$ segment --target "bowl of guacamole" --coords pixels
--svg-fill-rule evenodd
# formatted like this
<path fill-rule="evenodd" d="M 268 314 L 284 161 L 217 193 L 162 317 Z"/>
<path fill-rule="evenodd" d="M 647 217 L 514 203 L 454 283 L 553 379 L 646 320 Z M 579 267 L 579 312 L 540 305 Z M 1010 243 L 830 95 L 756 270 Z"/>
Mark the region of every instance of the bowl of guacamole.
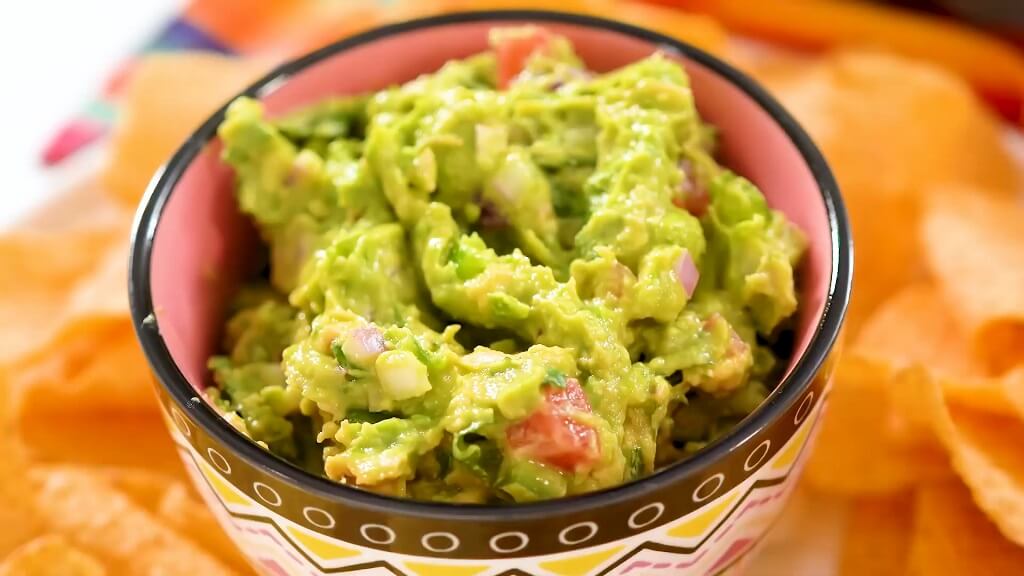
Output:
<path fill-rule="evenodd" d="M 402 558 L 498 558 L 540 573 L 548 556 L 586 549 L 615 550 L 591 567 L 626 570 L 651 550 L 669 555 L 668 567 L 722 545 L 685 540 L 705 536 L 745 502 L 763 502 L 761 525 L 796 477 L 800 454 L 821 411 L 830 372 L 827 359 L 837 338 L 849 293 L 852 251 L 841 198 L 821 155 L 788 114 L 750 80 L 711 56 L 653 32 L 586 16 L 543 12 L 462 13 L 395 25 L 350 38 L 286 65 L 235 98 L 203 125 L 159 174 L 141 210 L 133 246 L 131 293 L 139 336 L 157 375 L 170 426 L 201 489 L 224 508 L 227 525 L 244 534 L 244 522 L 272 524 L 303 569 L 327 570 L 330 545 L 353 552 L 346 566 L 380 562 L 401 570 Z M 262 546 L 241 536 L 246 553 L 258 558 Z"/>

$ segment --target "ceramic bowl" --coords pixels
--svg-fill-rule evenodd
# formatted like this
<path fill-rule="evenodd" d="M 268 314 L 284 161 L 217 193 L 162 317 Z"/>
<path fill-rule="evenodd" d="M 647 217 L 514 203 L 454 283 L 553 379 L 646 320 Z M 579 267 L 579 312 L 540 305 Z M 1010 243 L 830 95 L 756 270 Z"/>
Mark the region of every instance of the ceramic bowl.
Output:
<path fill-rule="evenodd" d="M 589 67 L 600 72 L 617 68 L 661 49 L 687 68 L 701 116 L 720 130 L 721 161 L 760 186 L 772 206 L 783 211 L 809 235 L 810 249 L 799 275 L 800 303 L 794 349 L 785 377 L 763 405 L 729 433 L 697 455 L 636 482 L 605 491 L 545 502 L 503 506 L 438 504 L 395 499 L 350 488 L 307 473 L 269 454 L 228 425 L 205 401 L 202 390 L 211 383 L 205 362 L 217 350 L 227 298 L 252 271 L 256 235 L 250 222 L 236 211 L 231 170 L 219 160 L 221 147 L 215 133 L 225 111 L 216 112 L 185 143 L 154 180 L 138 216 L 131 256 L 131 307 L 140 340 L 155 373 L 167 423 L 198 489 L 255 567 L 267 574 L 429 574 L 450 576 L 532 574 L 715 574 L 732 570 L 765 533 L 792 489 L 824 405 L 832 364 L 828 360 L 836 345 L 851 288 L 852 252 L 849 226 L 836 184 L 821 154 L 789 114 L 752 80 L 704 52 L 654 32 L 594 17 L 535 11 L 451 14 L 383 27 L 344 40 L 285 65 L 244 91 L 262 100 L 272 116 L 333 95 L 381 89 L 485 49 L 488 29 L 499 24 L 538 23 L 570 38 Z"/>

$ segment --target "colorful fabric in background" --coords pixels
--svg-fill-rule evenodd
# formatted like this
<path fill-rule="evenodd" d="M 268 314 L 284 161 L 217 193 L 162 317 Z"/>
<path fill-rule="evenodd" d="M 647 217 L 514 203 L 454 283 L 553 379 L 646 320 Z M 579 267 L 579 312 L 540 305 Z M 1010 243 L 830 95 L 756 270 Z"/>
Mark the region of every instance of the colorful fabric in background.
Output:
<path fill-rule="evenodd" d="M 385 20 L 456 10 L 499 8 L 551 8 L 555 3 L 533 0 L 428 0 L 400 3 L 390 0 L 347 0 L 343 3 L 326 0 L 193 0 L 184 13 L 169 22 L 154 39 L 118 67 L 93 101 L 56 133 L 41 154 L 45 166 L 53 166 L 107 134 L 114 123 L 124 87 L 140 57 L 161 52 L 194 51 L 228 55 L 264 55 L 274 59 L 293 56 L 333 40 Z M 713 16 L 735 32 L 797 48 L 820 50 L 858 44 L 885 48 L 896 53 L 932 61 L 964 76 L 998 113 L 1015 123 L 1024 120 L 1021 107 L 1024 100 L 1024 59 L 1014 46 L 952 21 L 898 9 L 832 0 L 813 0 L 765 9 L 760 0 L 645 0 L 651 2 Z M 587 12 L 613 17 L 669 32 L 680 15 L 634 2 L 617 5 L 613 11 L 588 11 L 587 2 L 570 1 L 557 3 L 560 10 Z M 300 22 L 310 28 L 306 41 L 292 46 L 273 45 L 273 38 L 288 36 Z"/>
<path fill-rule="evenodd" d="M 43 165 L 55 166 L 76 152 L 102 138 L 110 129 L 116 118 L 119 100 L 128 81 L 134 72 L 137 59 L 143 55 L 161 52 L 188 51 L 205 51 L 230 55 L 235 53 L 230 47 L 181 16 L 168 23 L 155 38 L 141 49 L 138 54 L 130 58 L 119 66 L 104 85 L 98 96 L 84 107 L 81 112 L 56 133 L 42 152 Z"/>

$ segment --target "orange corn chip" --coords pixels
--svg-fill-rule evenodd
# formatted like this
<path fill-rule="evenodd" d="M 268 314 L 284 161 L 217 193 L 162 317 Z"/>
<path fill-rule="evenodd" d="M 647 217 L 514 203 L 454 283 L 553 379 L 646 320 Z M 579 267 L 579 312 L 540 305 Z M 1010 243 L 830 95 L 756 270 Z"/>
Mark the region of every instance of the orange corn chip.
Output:
<path fill-rule="evenodd" d="M 223 530 L 211 511 L 183 484 L 178 483 L 171 486 L 164 494 L 158 506 L 157 514 L 160 519 L 183 535 L 192 537 L 198 545 L 233 569 L 241 573 L 247 572 L 252 569 L 237 547 Z"/>
<path fill-rule="evenodd" d="M 138 468 L 105 468 L 92 470 L 107 482 L 128 496 L 137 504 L 183 536 L 191 540 L 241 574 L 249 571 L 249 566 L 235 545 L 223 531 L 212 513 L 181 478 Z"/>
<path fill-rule="evenodd" d="M 173 476 L 143 468 L 101 467 L 103 468 L 89 468 L 90 472 L 96 475 L 112 486 L 131 498 L 134 502 L 148 511 L 153 512 L 157 510 L 166 493 L 174 487 L 182 482 L 181 476 Z"/>
<path fill-rule="evenodd" d="M 118 199 L 131 206 L 136 205 L 156 171 L 184 141 L 188 135 L 219 107 L 227 103 L 228 99 L 270 68 L 270 63 L 262 60 L 232 58 L 206 53 L 185 53 L 150 55 L 140 62 L 125 95 L 123 108 L 111 145 L 110 161 L 102 181 Z"/>
<path fill-rule="evenodd" d="M 976 357 L 971 354 L 967 336 L 939 289 L 928 283 L 919 283 L 904 288 L 877 309 L 863 326 L 853 345 L 853 350 L 867 357 L 887 361 L 895 368 L 900 369 L 916 365 L 928 370 L 944 384 L 949 399 L 960 404 L 1001 413 L 1012 413 L 1012 407 L 1007 401 L 1006 394 L 1000 381 L 984 379 L 984 368 Z"/>
<path fill-rule="evenodd" d="M 274 22 L 258 45 L 259 53 L 265 54 L 270 58 L 295 58 L 344 38 L 369 29 L 382 23 L 381 11 L 372 2 L 364 0 L 349 0 L 345 2 L 317 2 L 301 4 L 286 18 Z"/>
<path fill-rule="evenodd" d="M 839 575 L 844 576 L 902 576 L 906 570 L 909 553 L 913 519 L 913 500 L 910 493 L 900 493 L 890 497 L 880 498 L 859 498 L 852 500 L 842 546 Z"/>
<path fill-rule="evenodd" d="M 10 409 L 7 381 L 0 368 L 0 558 L 30 539 L 38 533 L 40 526 L 34 513 L 29 506 L 31 489 L 24 476 L 26 467 L 23 447 L 19 444 Z"/>
<path fill-rule="evenodd" d="M 65 413 L 109 413 L 121 411 L 152 413 L 156 407 L 156 398 L 148 366 L 127 321 L 96 320 L 78 324 L 75 335 L 55 341 L 58 352 L 43 350 L 31 358 L 12 366 L 17 414 L 20 419 Z"/>
<path fill-rule="evenodd" d="M 1024 365 L 1008 373 L 1000 380 L 1007 398 L 1010 404 L 1016 412 L 1019 418 L 1024 419 Z"/>
<path fill-rule="evenodd" d="M 29 457 L 34 461 L 45 463 L 62 463 L 86 466 L 140 468 L 184 479 L 184 471 L 176 449 L 160 417 L 155 413 L 141 414 L 105 413 L 89 414 L 83 413 L 22 419 L 18 432 L 24 440 Z"/>
<path fill-rule="evenodd" d="M 912 576 L 1019 575 L 1024 564 L 1024 550 L 1003 538 L 994 525 L 977 509 L 964 487 L 956 481 L 921 486 L 917 491 L 915 501 L 914 533 L 912 539 L 908 573 Z"/>
<path fill-rule="evenodd" d="M 193 576 L 198 574 L 214 576 L 232 574 L 231 570 L 218 560 L 172 530 L 162 525 L 159 520 L 105 482 L 98 476 L 87 471 L 67 468 L 54 468 L 35 472 L 32 476 L 37 486 L 36 505 L 48 526 L 66 537 L 73 543 L 111 565 L 113 573 L 134 574 L 159 574 Z"/>
<path fill-rule="evenodd" d="M 87 229 L 60 234 L 14 233 L 0 237 L 0 262 L 4 262 L 4 273 L 0 275 L 0 364 L 6 363 L 42 345 L 60 329 L 65 320 L 63 312 L 70 295 L 70 288 L 89 274 L 102 259 L 106 249 L 119 231 Z"/>
<path fill-rule="evenodd" d="M 1024 436 L 1024 423 L 1019 418 L 1001 416 L 957 406 L 946 402 L 940 388 L 935 387 L 922 399 L 933 409 L 936 427 L 940 437 L 948 450 L 953 467 L 970 490 L 976 503 L 992 520 L 1007 538 L 1024 547 L 1024 452 L 1021 448 L 1021 440 Z"/>
<path fill-rule="evenodd" d="M 853 350 L 864 355 L 889 361 L 895 368 L 904 368 L 917 364 L 941 374 L 960 376 L 975 376 L 984 373 L 966 349 L 966 339 L 963 331 L 936 287 L 928 283 L 919 283 L 907 287 L 898 292 L 880 306 L 863 326 L 853 345 Z"/>
<path fill-rule="evenodd" d="M 36 539 L 17 549 L 0 564 L 0 576 L 103 576 L 108 572 L 97 559 L 72 545 L 66 538 L 58 535 L 48 535 Z"/>
<path fill-rule="evenodd" d="M 713 19 L 705 16 L 635 1 L 622 2 L 603 0 L 578 0 L 562 1 L 554 4 L 549 0 L 434 0 L 430 1 L 406 0 L 384 15 L 393 19 L 405 19 L 449 12 L 495 9 L 556 9 L 560 11 L 586 14 L 608 18 L 651 29 L 716 54 L 724 51 L 728 35 L 724 28 Z"/>
<path fill-rule="evenodd" d="M 604 15 L 638 26 L 648 28 L 716 54 L 721 54 L 724 50 L 728 39 L 725 29 L 714 19 L 699 14 L 689 13 L 638 2 L 620 2 Z"/>
<path fill-rule="evenodd" d="M 262 0 L 255 2 L 248 0 L 193 0 L 185 11 L 188 20 L 214 36 L 234 48 L 246 51 L 266 40 L 275 32 L 277 23 L 290 18 L 298 11 L 314 3 L 312 0 Z"/>
<path fill-rule="evenodd" d="M 401 20 L 453 12 L 494 9 L 552 9 L 551 0 L 402 0 L 386 12 L 389 17 L 396 20 Z M 598 6 L 608 7 L 607 0 L 568 0 L 559 3 L 558 10 L 575 13 L 592 13 Z"/>
<path fill-rule="evenodd" d="M 1024 361 L 1024 225 L 1024 211 L 1017 202 L 996 200 L 979 190 L 965 188 L 937 190 L 928 204 L 922 228 L 922 241 L 928 246 L 927 263 L 940 284 L 948 302 L 956 304 L 951 309 L 972 333 L 974 349 L 985 361 L 990 370 L 998 374 Z"/>
<path fill-rule="evenodd" d="M 839 180 L 850 214 L 858 255 L 858 268 L 847 328 L 852 335 L 870 312 L 899 288 L 922 275 L 922 246 L 914 232 L 920 219 L 920 198 L 933 185 L 952 182 L 976 183 L 1006 197 L 1015 193 L 1018 182 L 1016 166 L 1004 146 L 996 123 L 962 80 L 944 71 L 917 61 L 879 53 L 847 50 L 809 60 L 810 65 L 771 65 L 771 57 L 752 62 L 748 67 L 788 107 L 820 146 Z"/>
<path fill-rule="evenodd" d="M 827 413 L 806 469 L 806 479 L 813 488 L 832 493 L 855 495 L 881 495 L 900 491 L 924 480 L 943 477 L 949 474 L 945 455 L 932 439 L 923 416 L 906 412 L 905 406 L 891 390 L 906 387 L 905 397 L 915 397 L 927 376 L 921 371 L 896 372 L 882 364 L 847 354 L 839 363 L 827 407 Z"/>

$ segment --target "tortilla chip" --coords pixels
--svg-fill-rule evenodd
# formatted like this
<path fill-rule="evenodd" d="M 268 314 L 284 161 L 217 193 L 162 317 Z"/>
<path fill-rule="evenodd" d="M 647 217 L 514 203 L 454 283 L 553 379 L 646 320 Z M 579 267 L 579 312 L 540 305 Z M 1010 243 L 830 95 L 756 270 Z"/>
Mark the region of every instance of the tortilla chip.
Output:
<path fill-rule="evenodd" d="M 65 323 L 65 309 L 73 288 L 101 262 L 120 230 L 88 228 L 60 234 L 28 232 L 11 233 L 0 237 L 0 260 L 5 271 L 0 276 L 0 363 L 7 363 L 45 344 Z"/>
<path fill-rule="evenodd" d="M 970 409 L 945 402 L 941 389 L 934 387 L 923 399 L 933 410 L 936 426 L 939 436 L 949 452 L 953 467 L 970 490 L 978 506 L 989 516 L 1005 537 L 1024 547 L 1024 452 L 1021 448 L 1021 441 L 1024 437 L 1024 421 L 1016 417 L 1008 417 Z"/>
<path fill-rule="evenodd" d="M 44 350 L 31 359 L 12 366 L 16 408 L 19 419 L 62 414 L 132 412 L 153 413 L 156 409 L 156 397 L 149 369 L 128 321 L 92 321 L 76 327 L 74 336 L 56 342 L 57 348 Z"/>
<path fill-rule="evenodd" d="M 40 527 L 34 512 L 29 505 L 31 488 L 25 478 L 26 465 L 24 450 L 18 441 L 9 403 L 8 385 L 2 369 L 0 369 L 0 558 L 6 556 L 9 552 L 38 534 Z"/>
<path fill-rule="evenodd" d="M 869 318 L 862 328 L 852 347 L 858 354 L 888 361 L 895 369 L 919 365 L 941 374 L 953 376 L 977 376 L 983 374 L 982 368 L 967 351 L 965 334 L 950 310 L 938 288 L 929 283 L 922 282 L 905 287 L 883 303 Z"/>
<path fill-rule="evenodd" d="M 112 573 L 135 574 L 158 574 L 192 576 L 199 574 L 212 576 L 232 574 L 231 570 L 218 560 L 172 530 L 162 525 L 159 520 L 102 480 L 99 476 L 83 470 L 67 468 L 51 468 L 31 474 L 37 488 L 35 503 L 47 525 L 57 533 L 67 537 L 73 544 L 91 553 L 110 565 Z"/>
<path fill-rule="evenodd" d="M 41 463 L 63 463 L 83 466 L 104 467 L 144 468 L 150 471 L 184 479 L 185 475 L 180 458 L 161 418 L 157 413 L 139 414 L 100 413 L 92 414 L 84 413 L 21 419 L 18 432 L 24 440 L 29 457 Z"/>
<path fill-rule="evenodd" d="M 839 576 L 902 576 L 906 571 L 909 554 L 913 519 L 913 499 L 911 493 L 900 493 L 890 497 L 880 498 L 857 498 L 851 502 L 840 557 Z"/>
<path fill-rule="evenodd" d="M 877 309 L 863 326 L 852 347 L 855 352 L 873 359 L 886 361 L 896 369 L 918 366 L 928 370 L 947 387 L 946 392 L 949 399 L 960 404 L 999 413 L 1013 413 L 1001 382 L 984 378 L 985 369 L 977 357 L 971 353 L 967 335 L 938 288 L 928 283 L 917 283 L 901 290 Z"/>
<path fill-rule="evenodd" d="M 134 502 L 148 511 L 153 512 L 157 510 L 166 493 L 174 487 L 182 482 L 181 476 L 174 476 L 149 470 L 145 468 L 133 468 L 106 467 L 102 468 L 89 468 L 90 472 L 96 475 L 112 486 L 131 498 Z"/>
<path fill-rule="evenodd" d="M 259 52 L 275 59 L 282 58 L 295 58 L 339 40 L 359 33 L 382 24 L 382 14 L 374 2 L 365 0 L 348 0 L 344 2 L 308 2 L 301 5 L 296 2 L 296 9 L 284 18 L 269 22 L 265 32 L 266 36 L 254 46 Z"/>
<path fill-rule="evenodd" d="M 893 233 L 916 230 L 920 217 L 920 199 L 932 186 L 945 183 L 974 183 L 1004 197 L 1012 197 L 1019 183 L 1016 166 L 1003 144 L 998 125 L 963 80 L 943 70 L 917 61 L 874 52 L 846 50 L 815 58 L 809 66 L 772 65 L 770 57 L 751 62 L 749 69 L 789 108 L 822 149 L 836 175 L 848 207 L 857 248 L 858 268 L 847 328 L 854 335 L 868 314 L 894 291 L 922 276 L 922 245 L 914 233 Z"/>
<path fill-rule="evenodd" d="M 204 549 L 238 572 L 244 573 L 252 569 L 238 548 L 223 530 L 211 511 L 194 494 L 187 486 L 181 483 L 175 483 L 165 492 L 157 507 L 157 515 L 165 524 L 173 528 L 183 535 L 190 536 Z"/>
<path fill-rule="evenodd" d="M 227 102 L 230 97 L 269 70 L 270 64 L 264 61 L 226 57 L 208 53 L 178 53 L 147 56 L 139 62 L 125 95 L 122 111 L 111 143 L 110 162 L 103 176 L 103 182 L 114 196 L 129 206 L 136 205 L 156 171 L 206 118 Z"/>
<path fill-rule="evenodd" d="M 723 53 L 728 39 L 726 30 L 715 20 L 706 16 L 634 1 L 614 3 L 614 7 L 603 11 L 603 15 L 631 24 L 651 29 L 666 35 L 688 43 L 715 54 Z"/>
<path fill-rule="evenodd" d="M 1024 419 L 1024 366 L 1021 366 L 1011 372 L 1007 373 L 1000 381 L 1010 405 L 1015 411 L 1018 417 Z"/>
<path fill-rule="evenodd" d="M 555 7 L 560 11 L 604 17 L 651 29 L 694 45 L 711 53 L 720 54 L 724 52 L 728 38 L 726 30 L 714 19 L 703 15 L 636 1 L 585 0 L 565 0 L 555 3 L 549 0 L 403 0 L 382 14 L 385 18 L 394 21 L 460 11 L 506 9 L 551 9 Z"/>
<path fill-rule="evenodd" d="M 1024 562 L 1024 550 L 1003 537 L 992 523 L 974 505 L 967 490 L 958 482 L 949 481 L 941 483 L 925 485 L 917 490 L 915 501 L 914 534 L 912 539 L 908 573 L 913 576 L 1007 575 L 1020 573 Z"/>
<path fill-rule="evenodd" d="M 927 255 L 928 266 L 939 282 L 947 301 L 956 304 L 951 309 L 971 332 L 973 348 L 993 374 L 999 374 L 1024 361 L 1024 225 L 1024 208 L 1014 201 L 993 199 L 982 191 L 969 188 L 948 188 L 936 190 L 928 205 L 922 227 L 922 240 L 929 248 Z"/>
<path fill-rule="evenodd" d="M 848 354 L 840 360 L 826 408 L 827 412 L 805 472 L 806 479 L 813 488 L 830 493 L 852 495 L 882 495 L 898 492 L 925 480 L 944 477 L 949 474 L 946 458 L 931 436 L 927 421 L 913 414 L 907 414 L 903 403 L 897 401 L 891 393 L 892 388 L 908 388 L 907 396 L 913 396 L 927 376 L 921 371 L 894 372 L 883 364 Z"/>
<path fill-rule="evenodd" d="M 13 552 L 0 565 L 0 576 L 103 576 L 108 573 L 99 560 L 72 545 L 66 538 L 58 535 L 48 535 L 36 539 L 24 545 Z"/>
<path fill-rule="evenodd" d="M 314 3 L 310 0 L 262 0 L 256 3 L 249 0 L 191 0 L 185 13 L 189 21 L 235 48 L 246 51 L 266 40 L 275 29 L 275 23 L 290 17 L 298 10 Z"/>
<path fill-rule="evenodd" d="M 166 525 L 215 556 L 233 569 L 241 573 L 248 572 L 250 568 L 238 549 L 222 529 L 216 519 L 183 478 L 155 472 L 140 468 L 104 468 L 91 471 L 129 497 L 138 505 L 157 517 Z"/>
<path fill-rule="evenodd" d="M 118 214 L 105 223 L 107 229 L 97 230 L 65 220 L 58 232 L 9 235 L 0 242 L 0 262 L 15 270 L 11 282 L 0 281 L 0 309 L 9 320 L 0 327 L 0 365 L 5 363 L 18 414 L 29 404 L 36 403 L 46 411 L 59 407 L 81 410 L 118 408 L 149 409 L 154 402 L 149 382 L 149 371 L 135 341 L 128 316 L 127 289 L 127 265 L 128 213 L 114 211 Z M 97 212 L 86 210 L 82 217 L 89 218 Z"/>

